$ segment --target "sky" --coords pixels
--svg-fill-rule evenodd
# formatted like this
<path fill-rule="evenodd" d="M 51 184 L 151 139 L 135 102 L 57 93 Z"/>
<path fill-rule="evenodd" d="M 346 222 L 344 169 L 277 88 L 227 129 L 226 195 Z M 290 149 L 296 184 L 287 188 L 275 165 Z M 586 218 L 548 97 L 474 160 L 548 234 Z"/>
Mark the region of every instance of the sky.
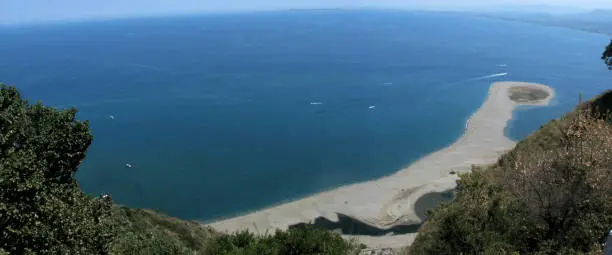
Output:
<path fill-rule="evenodd" d="M 367 7 L 442 10 L 463 10 L 497 8 L 503 8 L 507 6 L 528 5 L 542 5 L 561 6 L 566 9 L 579 8 L 601 8 L 612 9 L 612 0 L 0 0 L 0 24 L 38 23 L 52 21 L 81 20 L 132 17 L 203 13 L 265 10 L 274 10 L 308 8 L 362 8 Z"/>

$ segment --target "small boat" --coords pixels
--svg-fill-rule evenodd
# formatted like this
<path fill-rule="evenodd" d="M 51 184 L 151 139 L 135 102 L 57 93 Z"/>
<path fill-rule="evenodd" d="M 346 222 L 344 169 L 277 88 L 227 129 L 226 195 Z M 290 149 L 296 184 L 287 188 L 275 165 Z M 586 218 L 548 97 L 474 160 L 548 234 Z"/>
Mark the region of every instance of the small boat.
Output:
<path fill-rule="evenodd" d="M 112 120 L 116 119 L 115 118 L 115 116 L 113 115 L 109 115 L 109 118 Z"/>
<path fill-rule="evenodd" d="M 133 168 L 133 165 L 129 163 L 127 163 L 124 165 L 128 168 Z"/>
<path fill-rule="evenodd" d="M 324 103 L 320 102 L 311 102 L 310 105 L 321 105 Z"/>
<path fill-rule="evenodd" d="M 371 110 L 372 110 L 376 108 L 376 106 L 372 105 L 367 108 Z"/>

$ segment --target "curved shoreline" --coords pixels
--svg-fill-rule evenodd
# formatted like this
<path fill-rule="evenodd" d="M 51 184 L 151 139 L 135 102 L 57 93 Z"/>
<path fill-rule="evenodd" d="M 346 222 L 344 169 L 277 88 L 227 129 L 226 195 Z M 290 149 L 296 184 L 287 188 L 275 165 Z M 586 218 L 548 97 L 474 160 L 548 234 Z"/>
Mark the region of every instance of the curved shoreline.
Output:
<path fill-rule="evenodd" d="M 426 193 L 441 192 L 456 187 L 457 174 L 451 176 L 450 171 L 459 172 L 469 171 L 472 165 L 493 164 L 501 154 L 514 147 L 515 142 L 505 136 L 504 131 L 508 122 L 512 118 L 513 112 L 518 106 L 528 105 L 537 106 L 547 105 L 554 96 L 553 88 L 540 84 L 519 82 L 499 82 L 491 85 L 487 98 L 480 108 L 476 110 L 466 122 L 466 128 L 463 135 L 451 145 L 430 154 L 391 175 L 378 179 L 340 187 L 291 202 L 268 208 L 245 215 L 215 222 L 208 225 L 218 230 L 232 232 L 245 229 L 259 233 L 264 233 L 280 229 L 286 229 L 292 225 L 311 222 L 321 217 L 337 223 L 339 214 L 348 216 L 376 228 L 388 229 L 401 225 L 408 225 L 422 223 L 414 208 L 417 200 Z M 402 247 L 410 244 L 417 233 L 388 236 L 347 236 L 357 237 L 359 241 L 371 247 Z M 510 99 L 508 90 L 514 87 L 527 87 L 546 91 L 548 95 L 546 99 L 530 102 L 515 102 Z"/>

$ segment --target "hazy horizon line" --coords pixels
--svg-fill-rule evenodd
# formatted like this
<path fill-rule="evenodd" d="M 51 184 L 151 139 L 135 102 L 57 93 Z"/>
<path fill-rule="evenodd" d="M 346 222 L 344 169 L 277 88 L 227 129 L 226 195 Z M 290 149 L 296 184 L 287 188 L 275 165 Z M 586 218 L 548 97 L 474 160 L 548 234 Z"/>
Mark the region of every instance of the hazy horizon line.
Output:
<path fill-rule="evenodd" d="M 139 19 L 166 18 L 213 15 L 243 14 L 254 13 L 281 12 L 316 11 L 328 11 L 335 10 L 339 11 L 364 10 L 387 11 L 410 11 L 417 12 L 470 13 L 505 12 L 528 13 L 556 13 L 560 14 L 567 13 L 586 13 L 599 10 L 612 10 L 604 8 L 588 8 L 576 9 L 575 7 L 555 6 L 562 9 L 568 8 L 568 11 L 562 11 L 548 10 L 550 11 L 538 10 L 504 9 L 499 6 L 489 6 L 481 8 L 451 8 L 419 7 L 392 7 L 365 6 L 361 7 L 338 7 L 316 8 L 289 8 L 267 9 L 243 9 L 221 10 L 210 11 L 202 10 L 190 12 L 153 13 L 129 15 L 102 15 L 98 16 L 50 19 L 42 19 L 25 21 L 5 22 L 0 21 L 0 28 L 5 27 L 16 27 L 46 25 L 56 25 L 76 23 L 128 20 Z M 532 5 L 510 5 L 516 8 L 524 8 L 536 6 L 547 6 L 534 4 Z"/>

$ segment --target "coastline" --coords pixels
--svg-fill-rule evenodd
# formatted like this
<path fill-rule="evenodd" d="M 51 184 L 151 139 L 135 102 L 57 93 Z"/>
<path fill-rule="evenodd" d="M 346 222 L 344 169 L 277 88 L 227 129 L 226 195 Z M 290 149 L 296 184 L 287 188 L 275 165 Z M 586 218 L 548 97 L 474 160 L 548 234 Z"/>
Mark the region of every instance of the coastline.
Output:
<path fill-rule="evenodd" d="M 458 176 L 449 172 L 465 172 L 470 170 L 471 165 L 493 164 L 501 154 L 514 147 L 515 142 L 505 136 L 504 131 L 516 108 L 523 105 L 539 106 L 548 105 L 554 96 L 553 89 L 545 85 L 521 82 L 499 82 L 491 85 L 485 102 L 466 120 L 466 128 L 463 135 L 451 145 L 429 154 L 408 166 L 388 176 L 374 180 L 344 186 L 309 196 L 298 200 L 257 211 L 244 215 L 207 224 L 217 230 L 231 232 L 246 229 L 256 233 L 268 233 L 278 229 L 286 229 L 293 225 L 312 222 L 321 217 L 334 222 L 339 221 L 339 213 L 370 226 L 380 229 L 389 229 L 399 226 L 420 224 L 421 220 L 416 213 L 414 207 L 417 200 L 427 193 L 444 191 L 455 188 Z M 351 235 L 343 235 L 348 238 L 354 238 L 370 247 L 387 247 L 396 248 L 408 245 L 417 237 L 415 233 L 379 236 Z M 508 90 L 514 87 L 525 87 L 539 89 L 548 92 L 548 97 L 542 100 L 527 102 L 515 102 L 510 99 Z"/>

